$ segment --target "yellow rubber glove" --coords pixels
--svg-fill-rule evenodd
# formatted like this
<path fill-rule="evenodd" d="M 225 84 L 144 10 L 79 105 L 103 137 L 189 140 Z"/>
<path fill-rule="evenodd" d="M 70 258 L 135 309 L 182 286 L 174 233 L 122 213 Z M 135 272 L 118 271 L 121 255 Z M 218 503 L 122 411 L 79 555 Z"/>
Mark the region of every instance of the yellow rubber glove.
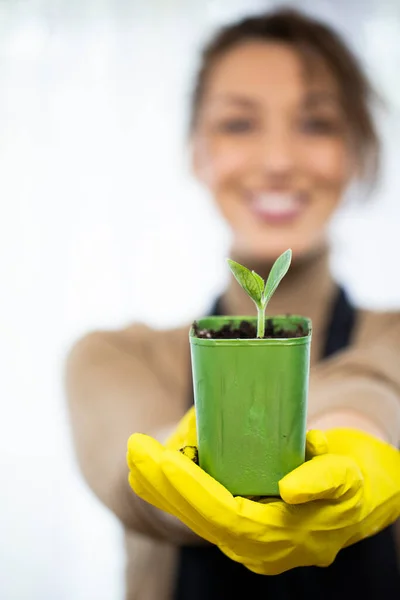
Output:
<path fill-rule="evenodd" d="M 158 508 L 176 516 L 201 537 L 216 545 L 230 558 L 241 563 L 254 572 L 264 574 L 277 574 L 295 567 L 311 565 L 326 566 L 332 563 L 340 549 L 373 534 L 386 527 L 400 516 L 400 453 L 392 447 L 362 432 L 349 429 L 330 430 L 326 435 L 318 431 L 310 431 L 307 435 L 307 452 L 311 459 L 282 479 L 280 483 L 281 498 L 270 498 L 257 502 L 232 495 L 179 450 L 182 445 L 195 446 L 195 419 L 193 409 L 183 419 L 165 447 L 149 436 L 138 434 L 131 435 L 128 445 L 129 482 L 135 493 Z"/>

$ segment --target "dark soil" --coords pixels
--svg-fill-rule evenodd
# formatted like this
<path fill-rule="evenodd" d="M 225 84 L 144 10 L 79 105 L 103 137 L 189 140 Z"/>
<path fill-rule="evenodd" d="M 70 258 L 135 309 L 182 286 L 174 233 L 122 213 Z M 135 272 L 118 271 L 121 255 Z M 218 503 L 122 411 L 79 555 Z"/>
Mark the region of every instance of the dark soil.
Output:
<path fill-rule="evenodd" d="M 220 330 L 204 329 L 200 329 L 196 321 L 193 324 L 193 329 L 196 337 L 210 339 L 253 339 L 257 337 L 257 327 L 250 322 L 242 320 L 238 328 L 231 324 L 225 324 Z M 265 330 L 264 339 L 279 338 L 294 338 L 307 336 L 308 332 L 306 328 L 299 324 L 291 329 L 282 328 L 274 325 L 272 319 L 266 319 L 265 324 Z"/>
<path fill-rule="evenodd" d="M 186 456 L 196 464 L 198 465 L 199 464 L 198 455 L 198 450 L 196 446 L 183 446 L 179 451 Z"/>

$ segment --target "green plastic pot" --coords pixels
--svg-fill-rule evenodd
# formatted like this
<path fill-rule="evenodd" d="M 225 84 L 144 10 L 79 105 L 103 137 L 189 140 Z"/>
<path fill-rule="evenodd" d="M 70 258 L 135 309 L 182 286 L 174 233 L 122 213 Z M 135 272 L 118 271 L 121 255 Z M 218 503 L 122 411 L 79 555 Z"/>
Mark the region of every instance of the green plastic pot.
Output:
<path fill-rule="evenodd" d="M 194 395 L 197 425 L 199 461 L 201 468 L 226 487 L 233 495 L 250 496 L 280 496 L 278 483 L 281 478 L 304 462 L 311 331 L 311 320 L 298 316 L 277 316 L 272 319 L 275 325 L 290 329 L 301 323 L 309 333 L 305 337 L 281 339 L 212 339 L 196 338 L 192 327 L 189 335 L 190 339 Z M 199 328 L 219 330 L 226 323 L 239 324 L 243 319 L 256 324 L 256 319 L 245 317 L 208 317 L 198 320 Z"/>

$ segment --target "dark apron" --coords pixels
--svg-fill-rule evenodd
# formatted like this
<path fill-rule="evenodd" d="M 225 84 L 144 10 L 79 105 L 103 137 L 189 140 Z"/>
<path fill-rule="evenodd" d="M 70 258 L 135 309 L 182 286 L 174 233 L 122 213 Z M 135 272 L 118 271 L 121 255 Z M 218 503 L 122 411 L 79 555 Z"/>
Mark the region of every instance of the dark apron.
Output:
<path fill-rule="evenodd" d="M 240 564 L 229 559 L 215 546 L 188 546 L 180 548 L 174 600 L 266 600 L 356 600 L 360 598 L 364 600 L 400 600 L 400 575 L 397 565 L 393 528 L 389 527 L 375 536 L 364 540 L 340 551 L 334 563 L 327 568 L 309 567 L 300 567 L 275 576 L 266 576 L 253 573 Z M 355 322 L 356 314 L 343 291 L 339 290 L 333 308 L 331 321 L 327 329 L 326 342 L 323 355 L 324 359 L 345 348 L 350 344 Z M 210 314 L 221 315 L 220 302 L 218 300 Z M 193 403 L 192 396 L 189 404 Z"/>

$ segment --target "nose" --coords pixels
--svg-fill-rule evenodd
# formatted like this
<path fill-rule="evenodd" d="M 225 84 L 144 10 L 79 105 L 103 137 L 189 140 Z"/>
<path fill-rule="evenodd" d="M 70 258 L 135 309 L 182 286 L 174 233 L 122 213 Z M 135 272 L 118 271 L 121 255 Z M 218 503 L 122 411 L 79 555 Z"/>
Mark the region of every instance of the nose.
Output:
<path fill-rule="evenodd" d="M 259 159 L 260 165 L 265 173 L 272 177 L 287 177 L 293 172 L 296 162 L 296 154 L 294 141 L 289 131 L 277 126 L 271 126 L 262 133 L 260 137 Z"/>

